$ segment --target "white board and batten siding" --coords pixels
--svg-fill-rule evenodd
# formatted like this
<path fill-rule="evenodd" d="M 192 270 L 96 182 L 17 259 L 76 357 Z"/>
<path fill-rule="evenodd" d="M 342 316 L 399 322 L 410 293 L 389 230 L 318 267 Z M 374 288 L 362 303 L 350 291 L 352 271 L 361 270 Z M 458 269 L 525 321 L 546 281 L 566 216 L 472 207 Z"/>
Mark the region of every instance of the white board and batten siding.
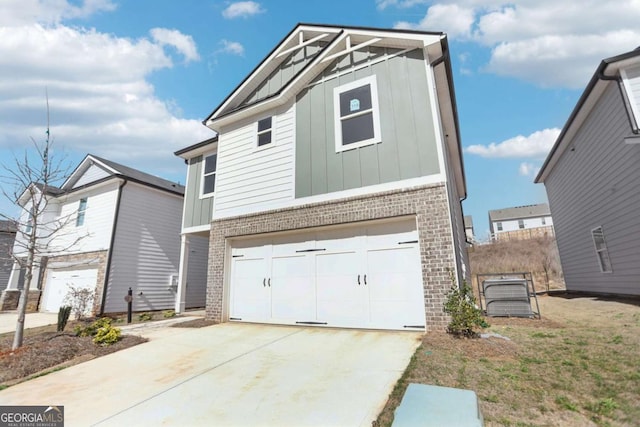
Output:
<path fill-rule="evenodd" d="M 624 138 L 630 134 L 631 130 L 620 92 L 614 82 L 610 82 L 569 146 L 576 150 L 566 149 L 545 181 L 567 289 L 571 290 L 603 293 L 640 294 L 640 264 L 638 257 L 640 250 L 640 226 L 638 220 L 640 209 L 640 167 L 640 144 L 624 144 Z M 609 273 L 601 273 L 590 230 L 600 226 L 603 230 L 613 271 Z"/>
<path fill-rule="evenodd" d="M 53 237 L 50 247 L 53 253 L 61 251 L 65 254 L 108 250 L 110 243 L 118 191 L 118 183 L 114 182 L 107 187 L 101 186 L 97 188 L 79 193 L 72 193 L 65 201 L 61 202 L 59 218 L 66 225 Z M 84 221 L 80 226 L 75 225 L 81 197 L 87 199 Z"/>
<path fill-rule="evenodd" d="M 631 109 L 635 117 L 636 124 L 640 126 L 640 65 L 628 68 L 622 71 L 624 85 L 631 105 Z"/>
<path fill-rule="evenodd" d="M 198 235 L 189 235 L 189 254 L 187 275 L 186 306 L 187 309 L 205 307 L 206 303 L 207 268 L 208 262 L 208 254 L 209 242 L 208 237 L 202 237 Z"/>
<path fill-rule="evenodd" d="M 250 122 L 234 129 L 220 134 L 218 146 L 218 169 L 216 179 L 214 218 L 220 218 L 262 211 L 276 203 L 294 199 L 294 168 L 295 106 L 290 104 L 287 109 L 274 116 L 273 142 L 267 147 L 256 148 L 256 121 Z"/>
<path fill-rule="evenodd" d="M 133 289 L 133 311 L 172 309 L 175 304 L 175 291 L 171 289 L 170 277 L 178 274 L 180 253 L 180 239 L 182 207 L 183 197 L 157 190 L 131 182 L 123 186 L 110 267 L 104 311 L 108 313 L 126 311 L 127 307 L 124 297 L 129 287 Z"/>

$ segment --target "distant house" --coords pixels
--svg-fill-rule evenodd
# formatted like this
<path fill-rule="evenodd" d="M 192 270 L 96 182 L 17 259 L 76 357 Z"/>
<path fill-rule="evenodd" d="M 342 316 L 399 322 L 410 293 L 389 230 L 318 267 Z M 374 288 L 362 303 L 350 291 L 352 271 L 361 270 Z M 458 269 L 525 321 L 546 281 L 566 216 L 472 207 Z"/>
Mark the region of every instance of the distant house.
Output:
<path fill-rule="evenodd" d="M 204 121 L 218 136 L 175 152 L 188 163 L 183 229 L 182 263 L 179 293 L 189 289 L 188 265 L 192 257 L 193 238 L 209 241 L 207 301 L 207 317 L 218 322 L 231 321 L 405 330 L 444 330 L 448 321 L 442 307 L 454 274 L 461 284 L 469 275 L 461 201 L 467 195 L 447 38 L 443 33 L 298 24 Z"/>
<path fill-rule="evenodd" d="M 530 205 L 506 208 L 488 211 L 489 221 L 492 240 L 522 240 L 554 234 L 552 219 L 548 204 L 537 204 L 535 205 Z"/>
<path fill-rule="evenodd" d="M 60 231 L 48 240 L 42 227 L 38 228 L 41 241 L 47 243 L 46 251 L 38 260 L 40 267 L 34 274 L 30 287 L 30 307 L 41 311 L 54 312 L 63 304 L 71 286 L 88 289 L 97 295 L 94 311 L 103 313 L 124 312 L 128 308 L 124 298 L 130 286 L 133 292 L 133 306 L 135 311 L 169 309 L 174 307 L 180 252 L 180 220 L 182 213 L 184 187 L 180 185 L 93 155 L 88 155 L 77 167 L 60 188 L 36 186 L 38 191 L 45 191 L 48 203 L 41 223 L 57 221 L 61 226 Z M 3 304 L 5 309 L 17 304 L 21 266 L 15 262 L 8 288 L 4 291 Z M 187 301 L 190 306 L 204 306 L 204 283 L 199 287 L 191 286 Z M 17 256 L 26 255 L 24 241 L 29 229 L 18 230 L 14 251 Z M 30 196 L 26 190 L 19 202 L 24 211 L 20 222 L 28 227 Z"/>
<path fill-rule="evenodd" d="M 464 223 L 466 239 L 468 243 L 468 244 L 472 244 L 475 240 L 475 236 L 473 224 L 473 220 L 471 215 L 465 215 L 464 218 Z"/>
<path fill-rule="evenodd" d="M 4 291 L 7 286 L 13 265 L 12 250 L 17 230 L 14 222 L 10 221 L 0 221 L 0 292 Z"/>
<path fill-rule="evenodd" d="M 602 60 L 562 130 L 536 179 L 535 183 L 544 183 L 553 215 L 558 246 L 567 289 L 586 292 L 640 295 L 640 184 L 640 128 L 640 49 Z"/>

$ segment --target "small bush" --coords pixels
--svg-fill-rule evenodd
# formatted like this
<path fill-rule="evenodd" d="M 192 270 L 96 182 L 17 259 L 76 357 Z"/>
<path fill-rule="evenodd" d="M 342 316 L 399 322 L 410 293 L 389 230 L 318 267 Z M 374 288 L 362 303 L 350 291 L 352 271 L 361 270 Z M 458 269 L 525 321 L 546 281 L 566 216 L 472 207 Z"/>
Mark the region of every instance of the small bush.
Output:
<path fill-rule="evenodd" d="M 69 284 L 69 289 L 64 301 L 65 301 L 66 305 L 70 305 L 77 321 L 91 315 L 98 297 L 97 290 L 93 290 L 82 287 L 77 287 Z"/>
<path fill-rule="evenodd" d="M 454 277 L 452 277 L 452 287 L 444 304 L 444 311 L 451 316 L 451 320 L 446 330 L 452 335 L 464 337 L 477 337 L 476 329 L 482 329 L 490 326 L 484 319 L 482 311 L 476 304 L 476 300 L 470 287 L 464 281 L 462 287 L 458 287 Z"/>
<path fill-rule="evenodd" d="M 142 313 L 137 316 L 139 321 L 145 322 L 148 321 L 152 320 L 152 316 L 151 313 Z"/>
<path fill-rule="evenodd" d="M 163 312 L 163 317 L 166 318 L 171 318 L 176 316 L 176 314 L 174 310 L 167 310 Z"/>
<path fill-rule="evenodd" d="M 58 317 L 57 328 L 57 332 L 63 332 L 65 328 L 69 318 L 71 311 L 72 307 L 70 306 L 61 306 L 59 310 Z"/>
<path fill-rule="evenodd" d="M 104 346 L 112 344 L 120 340 L 121 330 L 112 326 L 112 318 L 104 317 L 98 319 L 86 327 L 76 326 L 75 331 L 76 335 L 82 337 L 90 336 L 94 337 L 93 342 Z"/>

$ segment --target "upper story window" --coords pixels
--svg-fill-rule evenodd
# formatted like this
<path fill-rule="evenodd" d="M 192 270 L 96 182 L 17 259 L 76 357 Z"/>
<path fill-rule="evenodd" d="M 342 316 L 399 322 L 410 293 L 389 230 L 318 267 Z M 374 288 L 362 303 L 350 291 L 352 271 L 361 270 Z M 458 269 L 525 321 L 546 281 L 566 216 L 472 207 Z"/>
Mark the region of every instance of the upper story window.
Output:
<path fill-rule="evenodd" d="M 498 222 L 496 223 L 497 227 L 498 232 L 499 231 L 503 231 L 503 229 L 502 222 Z"/>
<path fill-rule="evenodd" d="M 544 217 L 542 217 L 541 221 L 542 225 L 546 225 L 546 218 Z"/>
<path fill-rule="evenodd" d="M 518 219 L 518 225 L 519 229 L 524 229 L 525 227 L 525 225 L 524 220 L 520 219 L 519 221 Z"/>
<path fill-rule="evenodd" d="M 87 208 L 87 198 L 81 198 L 79 202 L 79 205 L 77 213 L 76 222 L 76 227 L 83 226 L 85 221 L 85 216 Z"/>
<path fill-rule="evenodd" d="M 29 210 L 29 214 L 27 222 L 24 229 L 24 233 L 29 234 L 31 233 L 33 229 L 34 215 L 33 216 L 34 211 L 33 207 Z"/>
<path fill-rule="evenodd" d="M 374 75 L 334 88 L 334 110 L 335 140 L 336 152 L 339 152 L 381 142 L 381 136 L 376 76 Z"/>
<path fill-rule="evenodd" d="M 591 231 L 596 253 L 598 260 L 601 272 L 605 273 L 612 272 L 612 267 L 602 227 L 601 226 L 596 228 Z"/>
<path fill-rule="evenodd" d="M 202 197 L 209 197 L 213 195 L 215 191 L 215 182 L 217 163 L 217 153 L 205 156 L 204 161 L 203 175 L 202 184 Z"/>
<path fill-rule="evenodd" d="M 269 146 L 273 141 L 272 135 L 273 135 L 272 129 L 273 127 L 273 117 L 268 117 L 258 121 L 257 126 L 257 138 L 256 143 L 258 148 L 260 147 Z"/>

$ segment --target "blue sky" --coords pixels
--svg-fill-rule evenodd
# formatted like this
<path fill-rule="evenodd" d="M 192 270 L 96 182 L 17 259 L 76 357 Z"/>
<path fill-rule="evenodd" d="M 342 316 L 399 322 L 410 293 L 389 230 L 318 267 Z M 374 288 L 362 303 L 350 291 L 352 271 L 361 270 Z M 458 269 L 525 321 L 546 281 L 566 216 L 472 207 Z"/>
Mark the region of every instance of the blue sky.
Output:
<path fill-rule="evenodd" d="M 239 1 L 186 0 L 181 1 L 121 0 L 5 0 L 0 3 L 0 162 L 12 169 L 13 157 L 31 146 L 31 139 L 43 140 L 46 126 L 45 89 L 49 97 L 51 125 L 55 152 L 73 167 L 89 152 L 184 184 L 186 165 L 171 153 L 213 135 L 200 123 L 298 22 L 443 31 L 449 36 L 469 198 L 463 204 L 466 214 L 473 215 L 476 232 L 482 238 L 488 233 L 487 210 L 546 201 L 544 187 L 532 183 L 537 171 L 597 65 L 604 58 L 631 50 L 640 45 L 640 2 L 633 0 L 562 0 L 514 1 L 486 0 L 435 1 L 411 0 Z M 5 200 L 1 200 L 0 212 L 11 214 L 16 210 Z"/>

